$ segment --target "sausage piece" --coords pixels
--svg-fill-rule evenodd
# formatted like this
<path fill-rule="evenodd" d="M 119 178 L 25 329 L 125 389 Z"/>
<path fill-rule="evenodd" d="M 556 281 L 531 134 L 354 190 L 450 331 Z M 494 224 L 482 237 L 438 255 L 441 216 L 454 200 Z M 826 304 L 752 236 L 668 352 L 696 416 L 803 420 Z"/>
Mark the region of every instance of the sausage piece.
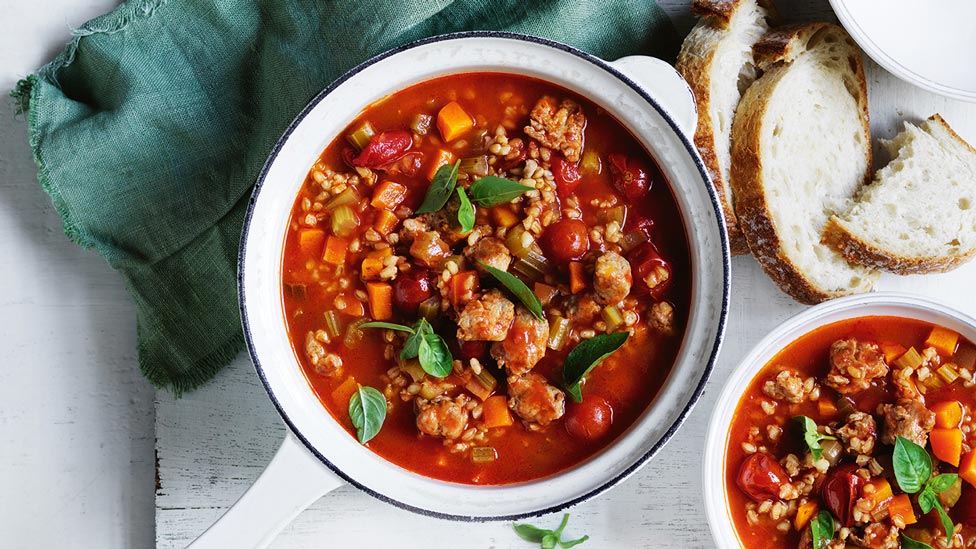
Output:
<path fill-rule="evenodd" d="M 513 376 L 508 378 L 509 406 L 523 421 L 528 429 L 536 431 L 544 428 L 552 422 L 562 417 L 565 412 L 565 396 L 563 392 L 549 384 L 543 376 L 534 372 L 519 376 Z"/>
<path fill-rule="evenodd" d="M 928 434 L 935 425 L 935 414 L 926 408 L 919 400 L 899 399 L 896 404 L 885 404 L 881 406 L 882 413 L 884 417 L 884 430 L 882 440 L 885 444 L 893 445 L 896 441 L 896 437 L 901 436 L 923 447 L 926 445 Z"/>
<path fill-rule="evenodd" d="M 883 354 L 876 344 L 858 341 L 854 338 L 839 340 L 833 343 L 830 350 L 830 361 L 831 369 L 826 377 L 825 384 L 842 394 L 847 395 L 859 392 L 869 387 L 874 379 L 885 376 L 888 372 L 888 367 L 884 360 Z"/>
<path fill-rule="evenodd" d="M 513 303 L 504 297 L 499 290 L 494 289 L 468 302 L 458 317 L 458 325 L 457 338 L 462 341 L 501 341 L 505 339 L 515 315 L 515 309 Z"/>
<path fill-rule="evenodd" d="M 604 305 L 617 303 L 624 299 L 630 292 L 632 281 L 631 265 L 625 258 L 614 252 L 606 252 L 597 259 L 595 264 L 593 284 L 595 301 Z"/>
<path fill-rule="evenodd" d="M 460 395 L 454 399 L 444 396 L 439 396 L 432 400 L 420 399 L 415 400 L 417 413 L 416 422 L 418 430 L 425 434 L 450 439 L 456 439 L 463 433 L 468 421 L 469 413 L 465 405 L 468 399 L 467 395 Z"/>
<path fill-rule="evenodd" d="M 493 344 L 491 350 L 492 357 L 496 359 L 500 367 L 505 367 L 509 375 L 521 375 L 531 370 L 543 357 L 546 351 L 549 333 L 548 325 L 544 320 L 536 319 L 526 308 L 519 306 L 516 312 L 515 318 L 504 340 Z"/>
<path fill-rule="evenodd" d="M 524 128 L 526 134 L 545 146 L 561 152 L 567 160 L 574 163 L 579 161 L 583 144 L 583 132 L 586 122 L 586 118 L 582 112 L 579 104 L 567 99 L 557 104 L 555 97 L 545 96 L 538 100 L 530 113 L 530 124 Z"/>

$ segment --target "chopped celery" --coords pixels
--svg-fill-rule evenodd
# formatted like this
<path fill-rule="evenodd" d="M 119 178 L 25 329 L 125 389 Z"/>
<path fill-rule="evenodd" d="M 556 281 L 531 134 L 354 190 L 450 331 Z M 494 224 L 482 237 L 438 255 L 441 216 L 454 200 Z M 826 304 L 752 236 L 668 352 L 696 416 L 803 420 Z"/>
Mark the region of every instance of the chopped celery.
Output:
<path fill-rule="evenodd" d="M 899 367 L 916 369 L 922 365 L 923 361 L 922 358 L 913 346 L 909 350 L 904 353 L 901 357 L 894 361 Z"/>
<path fill-rule="evenodd" d="M 601 311 L 601 315 L 607 326 L 607 333 L 613 332 L 624 323 L 624 318 L 620 311 L 616 306 L 611 305 L 606 307 Z"/>
<path fill-rule="evenodd" d="M 351 236 L 358 226 L 359 222 L 358 216 L 350 206 L 343 205 L 335 209 L 332 214 L 331 223 L 332 232 L 338 237 L 346 237 Z"/>
<path fill-rule="evenodd" d="M 364 318 L 351 322 L 347 327 L 344 342 L 345 346 L 350 349 L 355 349 L 361 344 L 365 336 L 363 330 L 359 329 L 359 326 L 369 321 Z"/>
<path fill-rule="evenodd" d="M 962 484 L 962 478 L 957 477 L 956 481 L 947 489 L 939 493 L 938 496 L 945 507 L 953 507 L 957 503 L 961 496 Z"/>
<path fill-rule="evenodd" d="M 419 394 L 423 398 L 430 400 L 435 398 L 443 393 L 441 387 L 437 384 L 432 384 L 425 382 L 422 386 Z"/>
<path fill-rule="evenodd" d="M 647 241 L 648 239 L 646 235 L 643 231 L 636 231 L 625 234 L 618 243 L 624 252 L 628 252 Z"/>
<path fill-rule="evenodd" d="M 550 269 L 550 264 L 547 258 L 535 251 L 529 250 L 525 256 L 516 261 L 512 268 L 516 272 L 522 275 L 531 282 L 535 282 L 543 278 Z"/>
<path fill-rule="evenodd" d="M 619 205 L 604 211 L 601 217 L 608 223 L 613 221 L 617 222 L 619 227 L 624 227 L 627 216 L 627 209 L 626 205 Z"/>
<path fill-rule="evenodd" d="M 294 284 L 284 283 L 284 292 L 286 296 L 298 300 L 304 300 L 306 297 L 307 289 L 305 284 Z"/>
<path fill-rule="evenodd" d="M 936 372 L 947 384 L 951 384 L 959 378 L 959 374 L 955 366 L 955 365 L 948 363 L 941 366 Z"/>
<path fill-rule="evenodd" d="M 562 349 L 568 340 L 570 334 L 571 320 L 562 317 L 553 315 L 549 320 L 549 335 L 548 348 L 558 351 Z"/>
<path fill-rule="evenodd" d="M 355 130 L 347 135 L 347 139 L 357 150 L 361 150 L 367 146 L 374 135 L 376 135 L 376 131 L 369 121 L 365 121 Z"/>
<path fill-rule="evenodd" d="M 341 324 L 338 315 L 335 311 L 330 310 L 324 313 L 326 328 L 327 333 L 333 338 L 339 337 L 341 330 Z"/>
<path fill-rule="evenodd" d="M 534 238 L 525 229 L 521 224 L 517 224 L 508 231 L 505 242 L 507 247 L 515 257 L 520 259 L 528 255 L 531 250 L 531 244 L 534 243 Z M 529 237 L 522 237 L 527 234 Z"/>
<path fill-rule="evenodd" d="M 583 155 L 580 165 L 580 171 L 584 173 L 595 174 L 601 174 L 601 161 L 598 153 L 592 149 L 588 149 Z"/>
<path fill-rule="evenodd" d="M 488 174 L 488 159 L 486 155 L 464 158 L 460 160 L 459 171 L 470 175 L 485 176 Z"/>
<path fill-rule="evenodd" d="M 405 360 L 400 363 L 400 369 L 406 373 L 412 378 L 414 382 L 419 382 L 424 378 L 425 372 L 417 358 L 412 358 L 414 359 Z"/>
<path fill-rule="evenodd" d="M 419 113 L 411 120 L 410 129 L 418 135 L 425 135 L 429 132 L 433 119 L 431 115 Z"/>
<path fill-rule="evenodd" d="M 851 399 L 847 397 L 840 397 L 836 403 L 836 407 L 841 418 L 847 418 L 851 414 L 857 411 Z"/>
<path fill-rule="evenodd" d="M 358 191 L 355 187 L 350 186 L 330 200 L 326 205 L 326 209 L 332 211 L 341 206 L 352 206 L 359 202 L 361 197 Z"/>
<path fill-rule="evenodd" d="M 472 449 L 471 458 L 474 463 L 485 463 L 494 461 L 497 456 L 495 449 L 492 447 L 476 447 Z"/>
<path fill-rule="evenodd" d="M 479 373 L 471 376 L 465 386 L 469 391 L 483 401 L 490 397 L 497 385 L 497 381 L 494 376 L 489 373 L 486 369 L 482 369 Z"/>
<path fill-rule="evenodd" d="M 419 303 L 418 312 L 419 316 L 424 318 L 431 322 L 440 315 L 441 303 L 439 296 L 433 296 Z"/>

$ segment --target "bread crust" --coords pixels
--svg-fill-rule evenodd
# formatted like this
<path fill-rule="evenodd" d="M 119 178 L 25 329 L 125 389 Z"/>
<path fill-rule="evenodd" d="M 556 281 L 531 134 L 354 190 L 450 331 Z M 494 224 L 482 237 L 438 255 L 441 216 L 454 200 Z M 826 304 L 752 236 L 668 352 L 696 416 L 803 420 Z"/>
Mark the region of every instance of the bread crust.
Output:
<path fill-rule="evenodd" d="M 735 198 L 734 206 L 739 225 L 751 251 L 767 275 L 786 293 L 801 303 L 814 304 L 852 292 L 826 291 L 817 287 L 783 251 L 783 242 L 776 230 L 765 192 L 760 141 L 763 119 L 769 104 L 769 97 L 780 80 L 788 73 L 791 62 L 810 39 L 820 31 L 839 32 L 857 54 L 852 68 L 857 82 L 857 99 L 864 135 L 870 136 L 867 106 L 867 89 L 862 62 L 858 48 L 840 27 L 826 23 L 809 23 L 776 29 L 766 34 L 755 46 L 756 55 L 765 65 L 765 73 L 746 92 L 741 100 L 734 120 L 732 132 L 732 160 L 730 182 Z M 871 147 L 865 147 L 865 165 L 871 167 Z M 869 168 L 865 175 L 864 183 L 871 179 Z"/>

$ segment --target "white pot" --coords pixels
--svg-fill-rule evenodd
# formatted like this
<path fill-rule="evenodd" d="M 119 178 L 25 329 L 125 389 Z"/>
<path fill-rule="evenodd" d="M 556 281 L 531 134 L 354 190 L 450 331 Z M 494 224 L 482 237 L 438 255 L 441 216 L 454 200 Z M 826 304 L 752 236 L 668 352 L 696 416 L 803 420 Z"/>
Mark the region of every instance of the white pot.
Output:
<path fill-rule="evenodd" d="M 196 541 L 194 547 L 235 547 L 264 545 L 301 510 L 328 491 L 349 482 L 381 500 L 422 514 L 459 520 L 511 519 L 555 511 L 599 494 L 629 475 L 662 448 L 695 404 L 718 351 L 725 322 L 729 282 L 727 243 L 717 199 L 689 138 L 696 124 L 696 111 L 689 88 L 668 64 L 649 57 L 630 57 L 609 63 L 567 46 L 537 38 L 496 32 L 473 32 L 431 38 L 387 52 L 351 70 L 316 97 L 296 118 L 274 149 L 256 185 L 245 224 L 240 253 L 240 298 L 245 334 L 259 376 L 290 431 L 278 453 L 257 482 L 221 520 Z M 539 78 L 578 92 L 602 107 L 624 124 L 649 150 L 673 187 L 689 239 L 693 274 L 692 303 L 687 331 L 673 370 L 655 401 L 627 432 L 598 455 L 569 470 L 537 481 L 501 486 L 470 486 L 431 479 L 398 467 L 366 449 L 335 422 L 310 389 L 287 338 L 280 292 L 281 267 L 284 237 L 291 207 L 308 171 L 318 156 L 361 110 L 377 100 L 417 83 L 454 72 L 507 72 Z"/>
<path fill-rule="evenodd" d="M 916 319 L 952 329 L 971 341 L 976 341 L 976 319 L 939 303 L 911 295 L 892 292 L 877 292 L 838 299 L 810 308 L 780 325 L 755 346 L 735 368 L 717 401 L 707 430 L 703 472 L 703 485 L 706 514 L 713 537 L 718 547 L 740 547 L 726 501 L 727 488 L 725 470 L 725 457 L 730 424 L 734 416 L 738 402 L 755 377 L 774 356 L 795 340 L 821 326 L 842 320 L 868 316 L 890 316 Z"/>

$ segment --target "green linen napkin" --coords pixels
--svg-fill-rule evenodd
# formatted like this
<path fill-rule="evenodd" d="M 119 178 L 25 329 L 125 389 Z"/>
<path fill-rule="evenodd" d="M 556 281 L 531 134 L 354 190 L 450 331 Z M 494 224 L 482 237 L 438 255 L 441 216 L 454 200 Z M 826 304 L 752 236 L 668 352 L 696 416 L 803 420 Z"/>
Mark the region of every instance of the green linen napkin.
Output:
<path fill-rule="evenodd" d="M 66 235 L 83 246 L 96 249 L 123 277 L 137 305 L 139 366 L 154 385 L 180 393 L 205 382 L 244 348 L 236 292 L 236 262 L 241 227 L 250 190 L 269 151 L 296 114 L 317 93 L 345 71 L 384 50 L 428 36 L 462 30 L 493 29 L 533 34 L 568 43 L 607 60 L 639 52 L 672 59 L 679 42 L 665 14 L 650 0 L 304 0 L 132 0 L 74 31 L 74 39 L 56 59 L 18 84 L 12 95 L 28 118 L 29 139 L 39 171 L 39 179 L 62 218 Z"/>

